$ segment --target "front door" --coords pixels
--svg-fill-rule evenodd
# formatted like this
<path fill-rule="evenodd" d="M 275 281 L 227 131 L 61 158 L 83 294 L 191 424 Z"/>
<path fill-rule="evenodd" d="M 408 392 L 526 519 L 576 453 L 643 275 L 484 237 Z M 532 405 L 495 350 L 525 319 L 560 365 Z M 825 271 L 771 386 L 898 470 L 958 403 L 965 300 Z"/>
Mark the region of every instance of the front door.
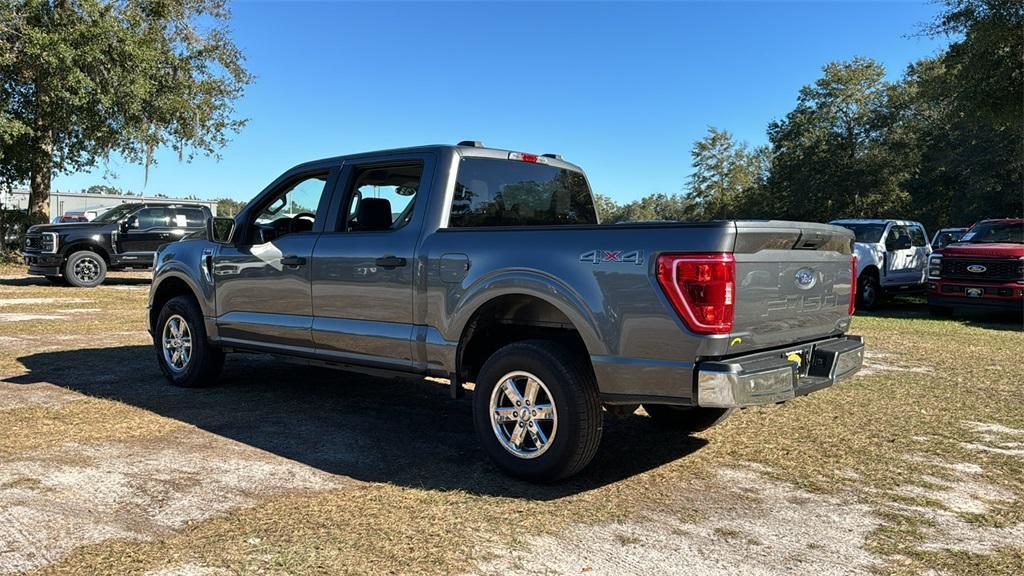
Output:
<path fill-rule="evenodd" d="M 144 253 L 154 252 L 162 245 L 170 241 L 172 232 L 169 212 L 165 206 L 152 206 L 142 208 L 124 220 L 119 238 L 118 251 L 123 254 Z"/>
<path fill-rule="evenodd" d="M 890 228 L 885 238 L 886 254 L 886 272 L 882 280 L 883 284 L 890 285 L 915 283 L 916 261 L 916 250 L 913 246 L 907 226 L 893 224 Z"/>
<path fill-rule="evenodd" d="M 412 343 L 414 330 L 413 289 L 416 267 L 415 255 L 424 211 L 420 189 L 430 185 L 433 172 L 433 158 L 429 155 L 400 155 L 392 157 L 363 160 L 346 165 L 341 181 L 345 182 L 344 195 L 331 231 L 325 231 L 316 247 L 313 271 L 313 338 L 319 356 L 339 361 L 409 370 L 415 364 Z"/>
<path fill-rule="evenodd" d="M 254 205 L 240 214 L 235 244 L 221 246 L 214 256 L 213 272 L 216 298 L 218 333 L 224 343 L 248 348 L 302 354 L 313 353 L 311 333 L 312 311 L 310 279 L 314 247 L 322 229 L 322 219 L 336 175 L 336 169 L 296 175 L 256 200 Z"/>

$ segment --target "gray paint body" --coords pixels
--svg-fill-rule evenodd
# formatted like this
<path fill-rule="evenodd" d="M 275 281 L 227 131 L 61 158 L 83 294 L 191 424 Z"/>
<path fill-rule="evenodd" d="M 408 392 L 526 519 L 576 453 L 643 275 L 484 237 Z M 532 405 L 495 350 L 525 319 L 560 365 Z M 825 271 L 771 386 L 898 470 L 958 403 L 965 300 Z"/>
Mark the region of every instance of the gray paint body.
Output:
<path fill-rule="evenodd" d="M 198 238 L 167 245 L 159 253 L 150 300 L 170 277 L 184 281 L 199 298 L 211 340 L 226 347 L 267 351 L 347 365 L 447 376 L 455 372 L 458 347 L 467 325 L 483 304 L 505 295 L 531 296 L 555 307 L 573 324 L 589 352 L 601 392 L 607 397 L 660 397 L 688 404 L 694 395 L 694 366 L 702 360 L 736 356 L 839 336 L 849 328 L 852 233 L 837 226 L 772 221 L 498 228 L 446 228 L 458 160 L 465 155 L 508 159 L 506 151 L 466 147 L 433 146 L 334 158 L 294 167 L 269 186 L 235 219 L 240 225 L 259 204 L 299 176 L 316 170 L 333 170 L 312 232 L 288 235 L 261 246 L 218 245 Z M 689 332 L 658 285 L 655 274 L 658 254 L 678 252 L 733 252 L 737 263 L 735 329 L 732 334 L 706 335 Z M 411 223 L 396 231 L 337 232 L 332 229 L 344 200 L 345 185 L 355 165 L 391 160 L 423 160 L 426 170 Z M 641 262 L 586 262 L 580 256 L 594 250 L 639 251 Z M 810 267 L 817 280 L 811 289 L 801 289 L 793 282 L 796 271 Z M 387 268 L 376 265 L 377 258 L 405 257 L 406 266 Z M 284 256 L 305 256 L 306 266 L 282 266 Z M 579 167 L 550 158 L 550 165 L 575 170 Z"/>

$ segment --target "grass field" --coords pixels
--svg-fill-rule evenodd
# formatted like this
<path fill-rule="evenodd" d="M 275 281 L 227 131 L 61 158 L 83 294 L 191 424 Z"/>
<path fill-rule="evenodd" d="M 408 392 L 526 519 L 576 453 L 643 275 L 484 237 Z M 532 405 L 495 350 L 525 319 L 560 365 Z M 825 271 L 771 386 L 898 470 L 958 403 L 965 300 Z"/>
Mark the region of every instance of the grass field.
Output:
<path fill-rule="evenodd" d="M 657 430 L 642 411 L 625 418 L 607 418 L 602 448 L 591 468 L 567 484 L 540 487 L 509 480 L 494 469 L 475 446 L 468 399 L 450 401 L 446 388 L 433 381 L 374 378 L 275 362 L 260 355 L 230 356 L 220 387 L 181 391 L 163 383 L 145 331 L 144 310 L 149 285 L 144 275 L 118 275 L 98 289 L 61 288 L 22 275 L 19 268 L 0 268 L 0 574 L 33 570 L 43 574 L 148 574 L 163 575 L 272 574 L 740 574 L 1024 574 L 1024 334 L 1019 320 L 977 316 L 930 320 L 921 302 L 909 298 L 855 318 L 853 332 L 864 335 L 870 355 L 862 374 L 825 391 L 778 406 L 745 410 L 704 434 L 688 437 Z"/>

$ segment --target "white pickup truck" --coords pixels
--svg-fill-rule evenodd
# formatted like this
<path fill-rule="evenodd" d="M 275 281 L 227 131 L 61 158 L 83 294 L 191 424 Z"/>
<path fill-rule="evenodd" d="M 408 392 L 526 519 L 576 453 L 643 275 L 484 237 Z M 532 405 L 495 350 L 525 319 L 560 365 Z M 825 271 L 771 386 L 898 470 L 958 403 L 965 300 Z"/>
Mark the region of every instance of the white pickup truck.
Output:
<path fill-rule="evenodd" d="M 854 252 L 857 258 L 857 309 L 872 310 L 882 296 L 900 292 L 921 292 L 925 288 L 928 262 L 932 249 L 923 225 L 915 221 L 880 219 L 846 219 L 829 222 L 852 230 L 855 235 Z"/>

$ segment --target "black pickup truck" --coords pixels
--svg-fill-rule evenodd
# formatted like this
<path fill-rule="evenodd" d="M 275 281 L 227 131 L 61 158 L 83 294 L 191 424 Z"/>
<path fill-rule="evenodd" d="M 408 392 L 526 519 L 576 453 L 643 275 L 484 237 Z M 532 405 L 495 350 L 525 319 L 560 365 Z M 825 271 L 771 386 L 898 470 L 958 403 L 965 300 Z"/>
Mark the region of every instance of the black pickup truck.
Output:
<path fill-rule="evenodd" d="M 207 219 L 212 216 L 210 209 L 205 205 L 174 203 L 122 203 L 89 222 L 41 225 L 30 227 L 26 236 L 24 255 L 29 274 L 42 275 L 57 284 L 69 284 L 79 287 L 93 287 L 102 284 L 108 270 L 148 269 L 153 267 L 156 250 L 164 244 L 178 240 L 190 233 L 203 230 Z"/>

